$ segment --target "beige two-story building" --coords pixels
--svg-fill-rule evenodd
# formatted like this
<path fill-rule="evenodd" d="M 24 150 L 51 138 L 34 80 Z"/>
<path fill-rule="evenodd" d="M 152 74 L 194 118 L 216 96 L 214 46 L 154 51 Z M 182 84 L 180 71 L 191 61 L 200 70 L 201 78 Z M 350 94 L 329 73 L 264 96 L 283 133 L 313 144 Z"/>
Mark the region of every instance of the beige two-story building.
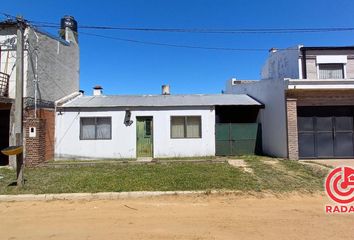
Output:
<path fill-rule="evenodd" d="M 245 93 L 264 103 L 265 107 L 261 112 L 259 120 L 262 124 L 263 142 L 263 150 L 266 154 L 293 159 L 320 158 L 354 158 L 354 47 L 311 47 L 297 46 L 297 47 L 280 50 L 272 49 L 261 73 L 261 81 L 240 81 L 233 79 L 227 82 L 226 93 Z"/>

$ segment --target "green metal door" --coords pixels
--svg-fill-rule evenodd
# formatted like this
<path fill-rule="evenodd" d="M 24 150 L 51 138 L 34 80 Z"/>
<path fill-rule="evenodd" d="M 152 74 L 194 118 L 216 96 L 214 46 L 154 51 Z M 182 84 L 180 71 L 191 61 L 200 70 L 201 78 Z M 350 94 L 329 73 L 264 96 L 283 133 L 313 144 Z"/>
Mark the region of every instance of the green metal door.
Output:
<path fill-rule="evenodd" d="M 136 124 L 137 130 L 137 157 L 153 157 L 153 124 L 152 117 L 137 117 L 137 126 Z"/>
<path fill-rule="evenodd" d="M 216 155 L 222 156 L 237 155 L 255 154 L 256 150 L 256 144 L 259 137 L 259 123 L 217 123 L 216 126 Z"/>

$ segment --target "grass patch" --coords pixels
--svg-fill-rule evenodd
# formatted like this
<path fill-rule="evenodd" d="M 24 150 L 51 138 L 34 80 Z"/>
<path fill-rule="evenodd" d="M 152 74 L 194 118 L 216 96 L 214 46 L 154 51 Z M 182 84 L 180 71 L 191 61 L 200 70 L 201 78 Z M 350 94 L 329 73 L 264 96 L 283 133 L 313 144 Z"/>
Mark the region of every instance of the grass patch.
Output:
<path fill-rule="evenodd" d="M 258 184 L 262 190 L 270 190 L 276 192 L 287 192 L 291 191 L 310 192 L 322 191 L 324 179 L 328 171 L 318 169 L 314 169 L 300 163 L 296 161 L 286 160 L 279 160 L 271 158 L 260 157 L 256 156 L 249 156 L 244 158 L 250 167 L 254 170 L 254 174 L 257 179 Z M 272 164 L 266 163 L 266 161 L 276 161 L 276 163 L 273 162 Z"/>
<path fill-rule="evenodd" d="M 64 159 L 53 161 L 55 160 L 52 160 L 45 163 L 47 164 L 55 164 L 53 165 L 60 164 L 75 164 L 86 163 L 103 164 L 128 162 L 136 161 L 137 160 L 132 158 L 129 158 L 125 159 L 78 159 L 74 160 L 70 159 Z"/>
<path fill-rule="evenodd" d="M 324 177 L 323 173 L 314 171 L 306 166 L 293 161 L 279 161 L 280 168 L 272 166 L 264 162 L 268 158 L 248 156 L 243 157 L 249 166 L 253 169 L 254 173 L 249 173 L 245 172 L 240 168 L 231 167 L 226 163 L 215 164 L 211 163 L 179 163 L 173 162 L 161 164 L 99 164 L 92 166 L 69 166 L 65 168 L 41 168 L 25 169 L 25 175 L 26 183 L 24 188 L 20 189 L 9 185 L 15 181 L 15 171 L 10 169 L 0 169 L 0 176 L 4 176 L 0 181 L 0 194 L 49 193 L 94 192 L 150 191 L 204 190 L 219 190 L 260 191 L 272 191 L 276 192 L 299 191 L 314 192 L 312 191 L 322 190 Z"/>
<path fill-rule="evenodd" d="M 154 160 L 159 161 L 185 161 L 202 160 L 206 161 L 215 160 L 218 158 L 214 156 L 200 156 L 198 157 L 177 157 L 161 158 L 154 158 Z"/>

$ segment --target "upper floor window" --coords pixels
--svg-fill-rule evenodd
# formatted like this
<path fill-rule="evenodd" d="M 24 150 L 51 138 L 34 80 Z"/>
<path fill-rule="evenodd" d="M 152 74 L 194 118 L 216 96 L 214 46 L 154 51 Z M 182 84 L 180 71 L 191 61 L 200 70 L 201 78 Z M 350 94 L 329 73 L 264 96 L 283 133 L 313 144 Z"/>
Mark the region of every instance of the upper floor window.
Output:
<path fill-rule="evenodd" d="M 319 73 L 319 79 L 343 79 L 345 78 L 344 71 L 344 64 L 338 63 L 335 63 L 331 64 L 320 64 L 318 65 Z"/>
<path fill-rule="evenodd" d="M 201 138 L 201 116 L 171 116 L 171 138 Z"/>
<path fill-rule="evenodd" d="M 111 117 L 84 117 L 80 118 L 80 140 L 107 140 L 111 139 Z"/>

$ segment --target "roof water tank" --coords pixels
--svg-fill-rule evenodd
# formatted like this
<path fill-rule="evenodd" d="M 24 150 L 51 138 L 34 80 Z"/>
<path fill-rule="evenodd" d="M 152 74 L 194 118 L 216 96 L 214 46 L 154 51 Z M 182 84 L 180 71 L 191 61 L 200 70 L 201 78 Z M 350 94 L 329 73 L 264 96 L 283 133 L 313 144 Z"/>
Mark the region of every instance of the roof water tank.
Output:
<path fill-rule="evenodd" d="M 74 18 L 73 16 L 64 16 L 61 20 L 61 29 L 63 29 L 63 30 L 67 27 L 71 29 L 72 31 L 77 32 L 78 30 L 78 26 L 77 22 Z"/>

